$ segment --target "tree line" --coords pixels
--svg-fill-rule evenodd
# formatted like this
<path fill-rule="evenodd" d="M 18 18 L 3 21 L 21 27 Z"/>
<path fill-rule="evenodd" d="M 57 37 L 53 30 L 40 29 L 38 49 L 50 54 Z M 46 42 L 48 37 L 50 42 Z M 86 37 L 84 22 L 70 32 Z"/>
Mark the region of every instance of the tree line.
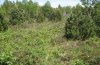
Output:
<path fill-rule="evenodd" d="M 38 6 L 40 5 L 36 2 L 34 2 L 31 0 L 27 1 L 29 0 L 24 0 L 21 2 L 17 0 L 16 2 L 12 2 L 7 0 L 5 0 L 3 4 L 2 4 L 0 8 L 1 8 L 2 12 L 0 12 L 0 13 L 5 15 L 9 18 L 9 22 L 13 25 L 15 25 L 25 21 L 28 20 L 28 21 L 33 19 L 37 21 L 38 22 L 43 22 L 43 20 L 47 19 L 51 21 L 55 20 L 56 21 L 60 21 L 61 19 L 61 12 L 59 8 L 52 8 L 50 3 L 51 2 L 47 1 L 44 6 Z"/>
<path fill-rule="evenodd" d="M 0 7 L 0 31 L 6 31 L 8 29 L 9 25 L 18 25 L 24 22 L 36 22 L 40 23 L 44 21 L 50 22 L 48 21 L 55 22 L 62 21 L 66 21 L 66 25 L 65 27 L 66 33 L 65 33 L 67 38 L 80 39 L 87 39 L 87 38 L 95 36 L 100 37 L 100 0 L 80 0 L 82 4 L 83 5 L 77 4 L 76 6 L 70 7 L 72 6 L 61 7 L 60 5 L 56 8 L 51 7 L 51 3 L 48 1 L 42 6 L 38 6 L 40 5 L 36 2 L 31 1 L 33 0 L 24 0 L 20 1 L 16 0 L 16 2 L 8 1 L 10 0 L 5 0 L 3 4 Z"/>
<path fill-rule="evenodd" d="M 58 8 L 55 8 L 51 7 L 51 3 L 48 1 L 42 6 L 38 6 L 40 5 L 36 2 L 34 2 L 31 0 L 27 1 L 29 0 L 24 0 L 20 1 L 16 0 L 16 2 L 8 1 L 10 0 L 5 0 L 3 4 L 1 5 L 0 10 L 0 20 L 2 20 L 2 22 L 0 22 L 1 28 L 0 26 L 1 31 L 8 29 L 7 26 L 8 24 L 8 26 L 11 25 L 15 25 L 20 24 L 24 22 L 37 22 L 50 21 L 54 22 L 61 21 L 63 17 L 64 12 L 66 15 L 66 11 L 69 12 L 65 9 L 68 8 L 70 9 L 70 7 L 61 7 L 59 4 Z M 6 27 L 6 29 L 3 29 L 3 27 Z"/>

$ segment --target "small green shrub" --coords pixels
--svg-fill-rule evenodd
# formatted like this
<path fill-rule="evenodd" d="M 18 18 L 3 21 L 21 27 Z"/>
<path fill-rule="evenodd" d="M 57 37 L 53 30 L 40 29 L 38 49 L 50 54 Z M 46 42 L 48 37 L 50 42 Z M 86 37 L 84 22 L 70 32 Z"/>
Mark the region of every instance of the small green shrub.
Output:
<path fill-rule="evenodd" d="M 100 57 L 98 56 L 95 57 L 89 60 L 89 64 L 92 65 L 100 65 Z"/>
<path fill-rule="evenodd" d="M 38 22 L 43 22 L 45 18 L 43 14 L 39 13 L 38 14 L 36 20 Z"/>
<path fill-rule="evenodd" d="M 25 21 L 27 17 L 25 11 L 22 9 L 14 8 L 16 9 L 12 9 L 9 15 L 10 15 L 10 24 L 13 25 L 20 24 L 24 22 L 25 22 Z"/>
<path fill-rule="evenodd" d="M 71 63 L 71 65 L 88 65 L 84 63 L 83 60 L 77 59 L 75 61 L 74 59 Z"/>
<path fill-rule="evenodd" d="M 95 34 L 95 26 L 94 22 L 91 17 L 92 16 L 87 15 L 89 16 L 83 16 L 81 17 L 79 22 L 78 25 L 79 35 L 81 39 L 86 39 L 90 37 L 93 37 Z"/>
<path fill-rule="evenodd" d="M 67 19 L 66 28 L 65 26 L 66 33 L 66 37 L 69 38 L 74 38 L 78 37 L 79 33 L 77 26 L 78 27 L 77 23 L 78 25 L 78 22 L 76 18 L 78 18 L 74 15 L 72 15 Z"/>
<path fill-rule="evenodd" d="M 88 16 L 80 14 L 81 15 L 74 15 L 74 14 L 70 16 L 67 21 L 65 29 L 66 29 L 66 37 L 69 38 L 78 39 L 82 39 L 83 40 L 94 36 L 95 34 L 95 25 L 91 17 L 91 16 L 88 15 Z"/>
<path fill-rule="evenodd" d="M 4 52 L 0 54 L 0 65 L 13 65 L 16 59 L 14 58 L 11 52 L 10 53 L 8 52 Z"/>
<path fill-rule="evenodd" d="M 100 39 L 100 3 L 99 1 L 96 5 L 95 3 L 94 9 L 92 13 L 93 20 L 95 21 L 96 27 L 96 33 L 97 37 L 99 37 Z"/>
<path fill-rule="evenodd" d="M 0 14 L 0 31 L 6 31 L 8 28 L 7 23 L 4 19 L 3 15 Z"/>
<path fill-rule="evenodd" d="M 50 19 L 48 20 L 55 22 L 61 21 L 62 20 L 62 16 L 60 10 L 53 10 L 51 14 L 48 15 L 50 15 Z"/>

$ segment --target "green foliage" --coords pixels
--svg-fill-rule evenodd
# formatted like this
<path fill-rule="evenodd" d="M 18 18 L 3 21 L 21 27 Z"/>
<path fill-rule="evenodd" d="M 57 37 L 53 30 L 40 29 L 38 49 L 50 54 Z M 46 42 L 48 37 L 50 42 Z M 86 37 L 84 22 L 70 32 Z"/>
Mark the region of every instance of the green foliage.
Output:
<path fill-rule="evenodd" d="M 37 23 L 22 25 L 24 24 L 19 25 L 15 25 L 20 27 L 16 28 L 14 28 L 14 26 L 7 31 L 3 33 L 0 33 L 0 52 L 7 52 L 4 50 L 8 49 L 7 50 L 9 49 L 13 51 L 13 54 L 15 58 L 16 56 L 16 60 L 14 64 L 12 65 L 45 65 L 53 63 L 53 65 L 56 65 L 57 63 L 56 57 L 57 59 L 58 57 L 60 53 L 61 52 L 57 52 L 59 51 L 58 48 L 53 48 L 52 45 L 53 44 L 56 42 L 51 42 L 52 39 L 53 41 L 55 37 L 56 40 L 56 35 L 60 35 L 58 33 L 62 32 L 61 30 L 63 29 L 62 26 L 64 27 L 64 24 L 60 22 L 53 23 L 51 22 L 44 22 L 42 23 Z M 11 58 L 13 58 L 12 56 Z"/>
<path fill-rule="evenodd" d="M 98 56 L 95 57 L 89 60 L 89 64 L 92 65 L 98 64 L 96 65 L 100 64 L 100 57 Z"/>
<path fill-rule="evenodd" d="M 77 38 L 79 34 L 78 27 L 77 23 L 78 25 L 78 21 L 76 21 L 76 19 L 75 15 L 71 15 L 70 18 L 67 19 L 66 28 L 65 26 L 66 34 L 67 38 Z"/>
<path fill-rule="evenodd" d="M 42 8 L 42 14 L 47 18 L 48 18 L 49 21 L 61 21 L 62 17 L 61 9 L 56 8 L 58 9 L 56 9 L 52 8 L 50 2 L 48 0 Z"/>
<path fill-rule="evenodd" d="M 9 54 L 8 50 L 7 52 L 1 53 L 0 56 L 0 65 L 13 65 L 16 59 L 14 58 L 11 52 Z"/>
<path fill-rule="evenodd" d="M 100 40 L 100 38 L 96 38 L 98 37 L 94 38 L 91 38 L 87 40 L 84 42 L 86 44 L 83 44 L 83 47 L 80 47 L 80 51 L 82 51 L 82 55 L 80 57 L 83 61 L 84 59 L 84 62 L 89 64 L 90 65 L 99 65 L 100 63 L 100 55 L 99 57 L 100 51 L 99 53 L 100 47 L 99 49 L 100 45 L 99 47 L 100 42 L 99 44 Z"/>
<path fill-rule="evenodd" d="M 47 18 L 49 18 L 47 19 L 51 21 L 51 17 L 53 16 L 49 15 L 52 13 L 53 9 L 51 6 L 50 2 L 48 0 L 43 7 L 42 5 L 42 14 Z"/>
<path fill-rule="evenodd" d="M 60 10 L 56 9 L 52 10 L 52 12 L 50 15 L 49 13 L 50 17 L 49 19 L 54 22 L 61 21 L 62 17 Z"/>
<path fill-rule="evenodd" d="M 46 2 L 44 6 L 38 6 L 40 5 L 36 2 L 31 1 L 33 0 L 28 0 L 30 1 L 26 0 L 18 1 L 18 0 L 15 2 L 10 1 L 6 0 L 5 0 L 2 6 L 1 7 L 5 9 L 7 19 L 10 19 L 8 21 L 10 22 L 7 22 L 13 25 L 20 24 L 26 21 L 30 21 L 28 22 L 33 21 L 42 22 L 48 19 L 50 21 L 61 21 L 62 19 L 62 13 L 61 9 L 57 8 L 53 8 L 51 7 L 51 3 L 48 1 Z"/>
<path fill-rule="evenodd" d="M 0 31 L 5 31 L 5 32 L 0 32 L 0 65 L 100 65 L 100 38 L 97 38 L 100 37 L 100 5 L 99 1 L 97 4 L 97 0 L 81 0 L 83 5 L 84 6 L 79 5 L 79 4 L 74 7 L 69 7 L 71 6 L 65 7 L 61 7 L 59 4 L 58 8 L 55 8 L 51 7 L 51 5 L 49 1 L 46 2 L 44 6 L 39 6 L 39 4 L 30 0 L 22 0 L 22 2 L 17 0 L 16 2 L 12 2 L 7 0 L 5 0 L 3 4 L 0 8 Z M 75 41 L 70 40 L 70 41 L 63 38 L 64 32 L 66 29 L 66 34 L 67 38 L 76 39 L 82 39 L 82 41 L 80 40 L 73 40 Z M 8 29 L 8 23 L 9 23 L 12 25 L 17 25 L 15 26 L 9 26 L 10 28 Z M 36 21 L 35 23 L 28 24 L 30 20 L 31 22 Z M 65 24 L 65 20 L 67 20 L 66 24 L 66 28 L 64 29 Z M 94 38 L 90 38 L 94 36 L 97 35 L 98 37 Z M 12 50 L 12 52 L 10 52 L 7 50 Z M 56 22 L 58 21 L 63 21 L 61 22 Z M 43 21 L 47 21 L 48 22 L 43 22 Z M 94 2 L 91 1 L 96 1 Z M 53 21 L 51 22 L 48 21 Z M 9 29 L 6 31 L 5 30 Z"/>
<path fill-rule="evenodd" d="M 68 19 L 67 18 L 66 28 L 65 26 L 66 32 L 66 34 L 67 38 L 80 39 L 84 40 L 85 39 L 96 36 L 99 37 L 100 37 L 100 33 L 99 35 L 100 30 L 100 26 L 99 23 L 100 25 L 99 20 L 100 18 L 97 17 L 100 17 L 99 14 L 100 14 L 99 3 L 97 3 L 97 5 L 96 3 L 94 7 L 88 6 L 90 7 L 85 6 L 87 7 L 83 7 L 79 5 L 78 5 L 75 7 L 73 7 L 72 13 Z M 91 2 L 89 0 L 87 1 Z"/>
<path fill-rule="evenodd" d="M 100 1 L 98 0 L 83 0 L 85 1 L 82 0 L 83 5 L 84 4 L 85 8 L 84 8 L 82 13 L 85 15 L 90 15 L 91 16 L 93 21 L 95 25 L 95 30 L 94 31 L 96 32 L 96 36 L 99 37 L 100 37 L 100 32 L 99 34 L 100 30 Z M 85 5 L 85 3 L 87 5 L 86 7 Z M 88 3 L 86 3 L 86 2 L 87 2 Z"/>
<path fill-rule="evenodd" d="M 67 38 L 80 39 L 84 40 L 85 39 L 95 36 L 95 24 L 91 16 L 89 15 L 85 15 L 80 11 L 82 11 L 81 7 L 77 6 L 71 15 L 67 20 L 66 27 L 65 26 L 66 32 L 66 36 Z"/>
<path fill-rule="evenodd" d="M 96 28 L 96 33 L 99 38 L 100 36 L 100 3 L 99 1 L 96 5 L 95 3 L 94 9 L 92 15 L 94 22 L 95 20 Z"/>
<path fill-rule="evenodd" d="M 28 15 L 25 15 L 25 11 L 22 9 L 14 8 L 16 9 L 12 9 L 10 13 L 10 24 L 14 25 L 23 23 L 24 21 L 25 23 L 26 17 Z"/>
<path fill-rule="evenodd" d="M 38 13 L 38 6 L 39 8 L 38 3 L 35 2 L 34 4 L 32 0 L 30 0 L 26 5 L 25 3 L 26 7 L 23 9 L 27 10 L 25 11 L 28 12 L 30 18 L 36 18 L 36 16 Z"/>
<path fill-rule="evenodd" d="M 11 8 L 13 8 L 14 4 L 13 2 L 12 4 L 12 2 L 8 0 L 4 0 L 4 2 L 2 6 L 5 10 L 7 15 L 9 13 Z"/>
<path fill-rule="evenodd" d="M 79 19 L 81 19 L 78 24 L 79 35 L 81 39 L 87 39 L 87 38 L 95 36 L 95 24 L 92 19 L 91 16 L 83 16 Z"/>
<path fill-rule="evenodd" d="M 4 20 L 4 16 L 0 13 L 0 31 L 6 31 L 8 28 L 7 22 Z"/>
<path fill-rule="evenodd" d="M 63 38 L 62 37 L 64 33 L 64 28 L 65 22 L 45 22 L 41 23 L 37 23 L 27 24 L 16 25 L 16 27 L 11 27 L 8 31 L 0 33 L 0 56 L 3 53 L 7 55 L 5 56 L 11 55 L 7 51 L 8 55 L 6 54 L 6 50 L 12 50 L 13 54 L 12 55 L 14 56 L 10 56 L 11 59 L 15 57 L 16 57 L 16 59 L 14 63 L 12 60 L 9 61 L 13 63 L 13 65 L 52 65 L 64 65 L 62 64 L 68 65 L 75 64 L 77 61 L 77 64 L 83 64 L 96 65 L 100 65 L 99 57 L 100 53 L 100 39 L 98 38 L 92 38 L 85 41 L 70 41 Z"/>
<path fill-rule="evenodd" d="M 38 15 L 36 17 L 36 21 L 39 22 L 43 22 L 45 18 L 43 14 L 42 13 L 38 13 Z"/>
<path fill-rule="evenodd" d="M 74 59 L 71 65 L 86 65 L 83 60 L 77 59 L 75 61 Z"/>
<path fill-rule="evenodd" d="M 79 0 L 83 3 L 81 4 L 87 7 L 88 5 L 88 7 L 91 6 L 95 5 L 98 1 L 99 3 L 99 0 Z"/>

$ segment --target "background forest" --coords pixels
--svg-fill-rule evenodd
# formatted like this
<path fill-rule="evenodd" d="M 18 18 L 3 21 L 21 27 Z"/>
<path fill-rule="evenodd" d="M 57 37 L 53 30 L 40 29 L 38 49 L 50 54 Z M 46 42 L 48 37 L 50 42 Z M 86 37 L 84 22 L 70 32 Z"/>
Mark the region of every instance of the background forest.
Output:
<path fill-rule="evenodd" d="M 80 0 L 81 2 L 81 4 L 77 4 L 77 5 L 72 7 L 70 6 L 63 7 L 60 5 L 56 8 L 51 7 L 51 3 L 48 1 L 42 6 L 39 5 L 38 2 L 34 2 L 31 0 L 24 0 L 20 1 L 16 0 L 16 2 L 8 1 L 10 0 L 5 0 L 0 6 L 0 65 L 100 65 L 100 0 Z"/>

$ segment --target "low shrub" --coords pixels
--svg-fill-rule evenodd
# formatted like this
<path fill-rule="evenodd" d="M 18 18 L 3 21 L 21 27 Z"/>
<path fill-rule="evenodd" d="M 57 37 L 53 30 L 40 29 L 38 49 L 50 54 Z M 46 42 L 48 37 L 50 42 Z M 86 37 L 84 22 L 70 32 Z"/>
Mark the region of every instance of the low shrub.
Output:
<path fill-rule="evenodd" d="M 91 37 L 95 36 L 95 26 L 94 22 L 91 17 L 91 16 L 88 15 L 88 16 L 80 14 L 81 15 L 74 15 L 74 14 L 70 16 L 67 21 L 65 29 L 66 31 L 66 36 L 67 38 L 80 39 L 84 40 Z"/>
<path fill-rule="evenodd" d="M 12 9 L 10 13 L 10 21 L 9 21 L 11 25 L 21 24 L 21 23 L 25 22 L 25 21 L 27 18 L 25 11 L 22 9 L 14 8 L 16 9 Z"/>
<path fill-rule="evenodd" d="M 12 52 L 4 52 L 0 54 L 0 65 L 13 65 L 16 59 L 16 58 L 13 57 Z"/>
<path fill-rule="evenodd" d="M 85 64 L 83 60 L 77 59 L 76 59 L 72 61 L 71 64 L 72 65 L 87 65 L 89 64 Z"/>
<path fill-rule="evenodd" d="M 0 31 L 6 31 L 8 28 L 7 23 L 4 19 L 3 15 L 1 13 L 0 15 Z"/>

